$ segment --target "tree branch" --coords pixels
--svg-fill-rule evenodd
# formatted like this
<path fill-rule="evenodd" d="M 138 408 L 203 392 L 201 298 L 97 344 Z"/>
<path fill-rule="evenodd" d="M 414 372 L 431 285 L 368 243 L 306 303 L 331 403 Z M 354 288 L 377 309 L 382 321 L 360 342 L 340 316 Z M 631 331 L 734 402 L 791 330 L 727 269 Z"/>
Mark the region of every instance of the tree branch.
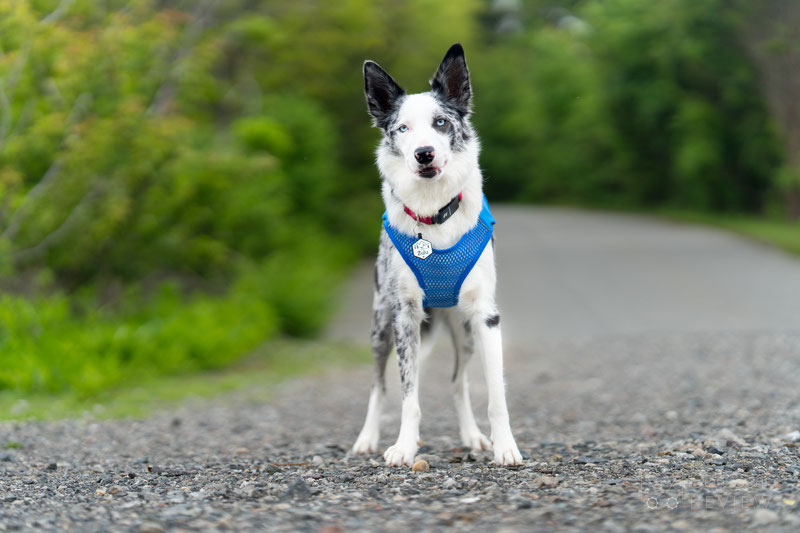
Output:
<path fill-rule="evenodd" d="M 55 22 L 71 7 L 75 0 L 61 0 L 58 6 L 48 15 L 39 21 L 39 25 L 47 25 Z"/>
<path fill-rule="evenodd" d="M 24 221 L 24 217 L 31 202 L 40 196 L 57 177 L 61 168 L 60 160 L 56 158 L 45 173 L 43 177 L 28 191 L 20 205 L 11 217 L 7 227 L 0 235 L 1 238 L 12 239 L 16 236 Z M 90 106 L 92 101 L 92 95 L 87 92 L 81 94 L 75 101 L 66 122 L 65 129 L 69 128 L 73 124 L 80 120 L 85 114 Z"/>
<path fill-rule="evenodd" d="M 196 44 L 204 29 L 213 22 L 213 15 L 218 0 L 206 0 L 199 4 L 192 14 L 192 22 L 188 24 L 181 37 L 181 43 L 172 58 L 166 74 L 161 84 L 156 91 L 152 100 L 145 114 L 148 116 L 162 114 L 167 108 L 167 103 L 173 98 L 175 87 L 175 73 L 178 63 L 186 56 Z"/>
<path fill-rule="evenodd" d="M 59 242 L 61 238 L 69 233 L 80 219 L 82 212 L 100 192 L 96 186 L 90 189 L 73 208 L 69 214 L 58 227 L 48 234 L 37 244 L 31 247 L 17 251 L 12 253 L 12 259 L 14 263 L 22 263 L 34 261 L 41 258 L 46 252 Z"/>

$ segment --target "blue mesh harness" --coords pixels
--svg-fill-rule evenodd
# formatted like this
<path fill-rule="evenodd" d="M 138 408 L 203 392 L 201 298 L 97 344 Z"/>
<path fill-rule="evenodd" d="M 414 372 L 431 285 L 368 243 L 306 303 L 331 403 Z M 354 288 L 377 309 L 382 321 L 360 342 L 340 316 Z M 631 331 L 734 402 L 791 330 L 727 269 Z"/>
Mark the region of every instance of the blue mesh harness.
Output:
<path fill-rule="evenodd" d="M 465 234 L 461 238 L 454 246 L 443 250 L 433 249 L 433 253 L 424 260 L 413 256 L 412 247 L 419 237 L 403 234 L 389 224 L 387 213 L 383 214 L 383 225 L 388 235 L 403 259 L 415 275 L 420 287 L 424 292 L 423 307 L 452 307 L 457 305 L 461 285 L 476 263 L 492 236 L 495 221 L 490 211 L 488 203 L 484 195 L 482 209 L 475 227 Z"/>

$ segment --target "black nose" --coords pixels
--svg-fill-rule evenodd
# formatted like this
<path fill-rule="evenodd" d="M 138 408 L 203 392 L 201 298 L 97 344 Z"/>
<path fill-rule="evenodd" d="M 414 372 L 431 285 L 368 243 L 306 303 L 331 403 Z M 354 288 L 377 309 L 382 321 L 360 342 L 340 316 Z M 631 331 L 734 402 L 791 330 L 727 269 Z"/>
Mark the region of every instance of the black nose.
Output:
<path fill-rule="evenodd" d="M 435 156 L 434 147 L 430 146 L 423 146 L 425 147 L 420 147 L 415 150 L 415 157 L 418 162 L 423 165 L 428 164 L 432 162 Z"/>

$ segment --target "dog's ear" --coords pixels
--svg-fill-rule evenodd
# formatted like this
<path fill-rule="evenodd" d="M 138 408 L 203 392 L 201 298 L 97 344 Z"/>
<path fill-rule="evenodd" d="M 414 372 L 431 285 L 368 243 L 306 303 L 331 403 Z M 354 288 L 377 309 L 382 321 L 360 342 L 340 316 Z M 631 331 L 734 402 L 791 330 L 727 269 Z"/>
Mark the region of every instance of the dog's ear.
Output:
<path fill-rule="evenodd" d="M 463 48 L 459 42 L 450 47 L 438 68 L 433 78 L 430 82 L 433 92 L 456 106 L 458 110 L 464 114 L 469 113 L 472 93 L 469 78 L 469 72 L 467 67 Z"/>
<path fill-rule="evenodd" d="M 365 85 L 365 92 L 369 113 L 373 117 L 375 125 L 382 128 L 389 126 L 388 121 L 398 101 L 406 92 L 394 81 L 392 77 L 375 62 L 367 60 L 363 66 Z"/>

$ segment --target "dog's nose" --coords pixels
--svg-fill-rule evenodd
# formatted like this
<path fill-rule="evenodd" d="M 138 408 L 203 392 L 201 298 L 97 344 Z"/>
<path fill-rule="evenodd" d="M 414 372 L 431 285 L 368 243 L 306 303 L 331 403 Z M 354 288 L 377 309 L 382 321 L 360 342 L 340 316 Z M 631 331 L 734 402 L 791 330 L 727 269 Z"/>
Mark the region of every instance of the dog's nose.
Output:
<path fill-rule="evenodd" d="M 435 156 L 434 150 L 434 146 L 423 146 L 425 147 L 420 147 L 415 150 L 415 157 L 418 162 L 419 163 L 424 165 L 432 162 Z"/>

